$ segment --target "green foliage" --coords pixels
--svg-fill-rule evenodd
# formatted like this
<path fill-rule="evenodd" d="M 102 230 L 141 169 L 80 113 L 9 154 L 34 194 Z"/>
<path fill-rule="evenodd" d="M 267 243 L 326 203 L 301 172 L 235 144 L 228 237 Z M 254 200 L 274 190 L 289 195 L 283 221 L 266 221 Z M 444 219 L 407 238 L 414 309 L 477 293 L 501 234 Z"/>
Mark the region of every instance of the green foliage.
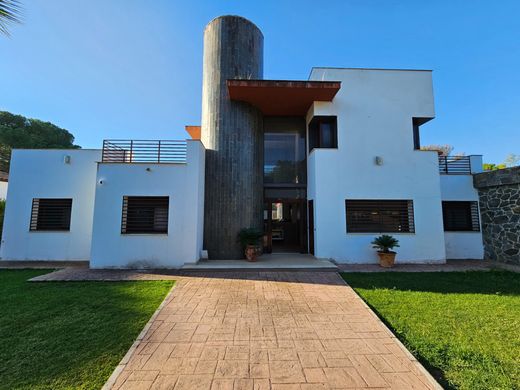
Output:
<path fill-rule="evenodd" d="M 244 248 L 248 245 L 258 245 L 258 244 L 260 240 L 263 236 L 263 232 L 255 228 L 243 228 L 245 229 L 241 229 L 238 235 L 238 240 Z"/>
<path fill-rule="evenodd" d="M 374 246 L 372 247 L 378 249 L 378 251 L 386 253 L 389 253 L 391 249 L 395 247 L 399 247 L 399 241 L 392 236 L 388 235 L 382 235 L 376 238 L 370 243 Z"/>
<path fill-rule="evenodd" d="M 27 279 L 49 272 L 40 270 L 0 270 L 0 333 L 2 340 L 0 351 L 0 389 L 100 389 L 117 365 L 172 286 L 172 281 L 92 282 L 53 282 L 31 283 Z"/>
<path fill-rule="evenodd" d="M 8 36 L 10 35 L 9 30 L 9 25 L 16 23 L 20 23 L 21 19 L 21 3 L 17 0 L 0 0 L 0 33 Z"/>
<path fill-rule="evenodd" d="M 356 273 L 341 274 L 345 279 L 392 329 L 397 336 L 446 388 L 455 388 L 464 390 L 511 389 L 520 390 L 520 274 L 501 271 L 484 272 L 480 272 Z"/>
<path fill-rule="evenodd" d="M 20 115 L 15 115 L 4 111 L 0 111 L 0 170 L 8 171 L 8 166 L 10 159 L 11 149 L 15 148 L 54 149 L 61 149 L 80 148 L 74 144 L 74 136 L 69 132 L 49 122 L 45 122 L 35 119 L 29 119 Z"/>
<path fill-rule="evenodd" d="M 486 171 L 492 171 L 500 169 L 505 169 L 507 165 L 503 164 L 499 164 L 487 163 L 483 163 L 483 170 Z"/>

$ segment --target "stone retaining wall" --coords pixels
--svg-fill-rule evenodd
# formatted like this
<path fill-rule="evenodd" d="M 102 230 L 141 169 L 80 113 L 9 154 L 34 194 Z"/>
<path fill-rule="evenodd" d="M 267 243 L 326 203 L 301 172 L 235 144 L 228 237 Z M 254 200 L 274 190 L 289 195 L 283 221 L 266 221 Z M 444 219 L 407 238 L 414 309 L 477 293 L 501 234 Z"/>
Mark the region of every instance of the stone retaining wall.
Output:
<path fill-rule="evenodd" d="M 474 176 L 474 186 L 478 189 L 480 201 L 480 208 L 485 257 L 487 259 L 508 263 L 520 264 L 520 166 L 511 168 L 481 173 Z"/>

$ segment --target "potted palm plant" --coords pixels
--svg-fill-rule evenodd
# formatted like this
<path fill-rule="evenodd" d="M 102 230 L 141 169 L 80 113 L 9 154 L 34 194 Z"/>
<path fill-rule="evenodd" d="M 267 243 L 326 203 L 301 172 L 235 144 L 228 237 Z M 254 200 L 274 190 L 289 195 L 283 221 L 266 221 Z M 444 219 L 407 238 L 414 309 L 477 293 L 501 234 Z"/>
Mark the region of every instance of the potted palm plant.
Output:
<path fill-rule="evenodd" d="M 238 237 L 238 239 L 244 249 L 246 258 L 249 261 L 254 262 L 261 251 L 261 248 L 259 244 L 260 240 L 263 236 L 263 232 L 255 228 L 245 228 L 240 230 Z"/>
<path fill-rule="evenodd" d="M 379 263 L 381 267 L 389 268 L 394 266 L 396 253 L 392 249 L 399 246 L 398 240 L 393 237 L 389 235 L 382 235 L 375 238 L 371 243 L 374 248 L 378 249 L 377 253 L 379 258 Z"/>

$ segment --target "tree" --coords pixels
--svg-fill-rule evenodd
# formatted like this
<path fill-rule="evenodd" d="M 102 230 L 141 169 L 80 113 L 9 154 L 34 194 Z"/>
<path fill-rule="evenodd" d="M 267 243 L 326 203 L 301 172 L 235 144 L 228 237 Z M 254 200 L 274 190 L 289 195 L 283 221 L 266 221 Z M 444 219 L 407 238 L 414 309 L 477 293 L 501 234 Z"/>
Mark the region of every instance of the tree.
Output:
<path fill-rule="evenodd" d="M 422 146 L 420 150 L 424 150 L 437 151 L 440 155 L 445 156 L 449 156 L 452 152 L 454 148 L 452 145 L 446 144 L 444 145 L 430 145 Z"/>
<path fill-rule="evenodd" d="M 35 119 L 30 119 L 20 115 L 15 115 L 4 111 L 0 111 L 0 171 L 8 171 L 11 152 L 13 148 L 57 149 L 75 149 L 80 147 L 74 144 L 74 136 L 65 129 L 59 127 L 49 122 L 45 122 Z"/>
<path fill-rule="evenodd" d="M 20 23 L 21 19 L 21 3 L 17 0 L 0 0 L 0 33 L 9 36 L 9 26 L 14 23 Z"/>
<path fill-rule="evenodd" d="M 506 157 L 503 164 L 507 167 L 512 167 L 517 166 L 519 161 L 520 161 L 520 155 L 516 155 L 512 153 L 511 153 L 506 156 Z"/>

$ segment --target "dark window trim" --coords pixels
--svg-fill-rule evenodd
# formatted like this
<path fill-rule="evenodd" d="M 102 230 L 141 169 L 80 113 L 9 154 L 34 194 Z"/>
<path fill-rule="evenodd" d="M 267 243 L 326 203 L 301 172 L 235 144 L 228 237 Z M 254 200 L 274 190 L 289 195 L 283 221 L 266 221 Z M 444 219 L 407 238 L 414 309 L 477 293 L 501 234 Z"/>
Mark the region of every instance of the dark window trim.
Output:
<path fill-rule="evenodd" d="M 314 116 L 309 123 L 308 130 L 308 136 L 309 154 L 315 149 L 338 149 L 338 143 L 337 116 Z M 331 146 L 324 146 L 323 133 L 321 130 L 321 125 L 322 123 L 332 124 L 332 135 Z"/>
<path fill-rule="evenodd" d="M 70 231 L 72 208 L 72 198 L 33 198 L 32 201 L 29 231 L 34 232 L 65 232 Z"/>
<path fill-rule="evenodd" d="M 413 200 L 405 199 L 345 199 L 346 225 L 346 230 L 347 234 L 354 233 L 398 233 L 411 234 L 415 233 L 414 211 Z M 396 218 L 401 219 L 400 224 L 388 223 L 391 221 L 395 222 Z M 371 215 L 367 219 L 367 214 Z M 400 227 L 396 228 L 397 224 Z"/>
<path fill-rule="evenodd" d="M 442 201 L 443 228 L 445 232 L 480 232 L 480 222 L 478 201 Z M 463 220 L 454 220 L 453 212 L 456 210 L 459 211 L 467 212 Z"/>
<path fill-rule="evenodd" d="M 413 117 L 412 119 L 413 137 L 413 142 L 414 150 L 419 150 L 421 149 L 420 138 L 420 126 L 432 119 L 432 118 L 417 117 Z"/>
<path fill-rule="evenodd" d="M 169 225 L 169 196 L 123 196 L 121 224 L 121 234 L 126 235 L 138 235 L 142 234 L 163 235 L 168 235 Z M 157 209 L 166 209 L 166 213 L 159 217 L 157 221 Z M 158 222 L 161 226 L 159 227 L 155 226 Z"/>

